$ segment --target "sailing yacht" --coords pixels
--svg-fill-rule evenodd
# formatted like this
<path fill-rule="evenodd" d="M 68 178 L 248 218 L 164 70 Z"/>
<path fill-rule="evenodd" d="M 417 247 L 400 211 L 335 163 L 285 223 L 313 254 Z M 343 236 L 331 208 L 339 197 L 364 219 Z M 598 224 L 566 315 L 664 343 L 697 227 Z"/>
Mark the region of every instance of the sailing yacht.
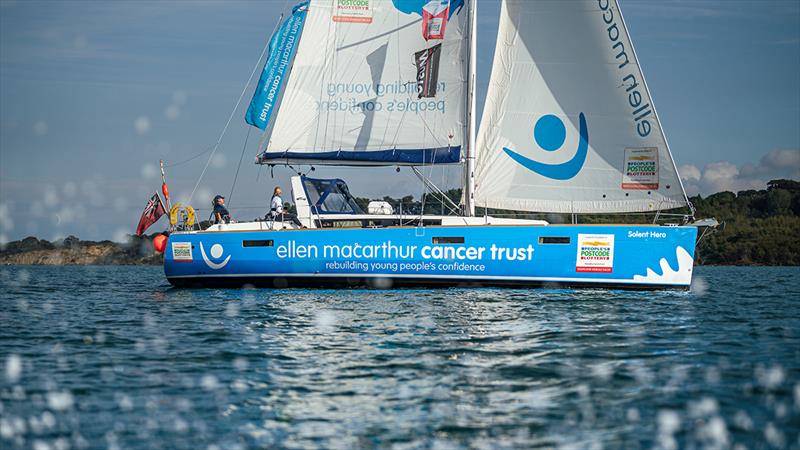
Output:
<path fill-rule="evenodd" d="M 393 210 L 389 204 L 375 203 L 362 212 L 344 180 L 296 176 L 290 181 L 299 225 L 279 217 L 258 221 L 213 225 L 202 230 L 180 225 L 170 231 L 163 263 L 167 279 L 176 286 L 441 286 L 567 286 L 641 289 L 688 288 L 691 282 L 698 227 L 673 159 L 618 4 L 616 0 L 503 0 L 492 72 L 480 129 L 475 128 L 476 0 L 313 0 L 296 5 L 270 39 L 267 59 L 246 116 L 246 123 L 263 131 L 255 163 L 270 166 L 386 166 L 409 167 L 433 190 L 439 189 L 424 176 L 424 167 L 458 163 L 463 166 L 463 196 L 458 215 L 425 215 Z M 634 225 L 551 224 L 545 221 L 476 215 L 476 208 L 566 214 L 653 213 L 659 221 Z"/>

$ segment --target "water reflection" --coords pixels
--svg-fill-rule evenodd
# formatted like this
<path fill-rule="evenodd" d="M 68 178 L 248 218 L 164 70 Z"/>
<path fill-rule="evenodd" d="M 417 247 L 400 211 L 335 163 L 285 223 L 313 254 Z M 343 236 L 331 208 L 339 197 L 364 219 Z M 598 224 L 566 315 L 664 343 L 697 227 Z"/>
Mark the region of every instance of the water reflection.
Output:
<path fill-rule="evenodd" d="M 166 287 L 159 268 L 31 268 L 0 268 L 3 292 L 1 322 L 0 443 L 9 448 L 388 448 L 721 448 L 771 446 L 778 449 L 797 446 L 800 411 L 800 319 L 792 302 L 800 292 L 793 269 L 750 269 L 698 268 L 707 284 L 701 296 L 696 293 L 538 290 L 183 290 Z M 749 290 L 747 280 L 757 276 L 763 285 L 758 294 Z"/>

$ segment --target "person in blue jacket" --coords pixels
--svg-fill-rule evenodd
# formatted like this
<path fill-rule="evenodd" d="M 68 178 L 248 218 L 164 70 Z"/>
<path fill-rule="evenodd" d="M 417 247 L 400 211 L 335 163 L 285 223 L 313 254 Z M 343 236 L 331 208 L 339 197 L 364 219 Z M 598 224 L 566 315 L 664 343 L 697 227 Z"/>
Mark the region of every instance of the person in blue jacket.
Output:
<path fill-rule="evenodd" d="M 215 195 L 213 202 L 213 212 L 212 212 L 214 224 L 227 223 L 231 223 L 231 218 L 229 213 L 227 209 L 224 205 L 225 201 L 225 197 L 220 195 Z"/>

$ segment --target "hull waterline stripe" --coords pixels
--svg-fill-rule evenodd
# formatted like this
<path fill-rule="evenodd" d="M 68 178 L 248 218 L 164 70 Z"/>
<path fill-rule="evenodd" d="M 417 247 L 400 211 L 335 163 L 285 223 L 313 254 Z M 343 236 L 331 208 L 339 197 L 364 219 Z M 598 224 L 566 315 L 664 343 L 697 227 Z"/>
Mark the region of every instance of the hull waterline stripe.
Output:
<path fill-rule="evenodd" d="M 214 274 L 180 275 L 167 276 L 167 278 L 179 279 L 202 278 L 289 278 L 298 277 L 331 278 L 335 277 L 346 278 L 398 278 L 471 280 L 475 281 L 488 280 L 526 281 L 545 282 L 569 282 L 592 283 L 614 283 L 643 285 L 648 284 L 670 286 L 688 286 L 688 284 L 659 282 L 654 284 L 643 281 L 620 279 L 561 278 L 557 277 L 526 277 L 504 276 L 484 276 L 480 277 L 464 275 L 441 275 L 419 274 L 382 274 L 350 273 L 346 274 L 338 273 L 247 273 L 245 274 Z"/>

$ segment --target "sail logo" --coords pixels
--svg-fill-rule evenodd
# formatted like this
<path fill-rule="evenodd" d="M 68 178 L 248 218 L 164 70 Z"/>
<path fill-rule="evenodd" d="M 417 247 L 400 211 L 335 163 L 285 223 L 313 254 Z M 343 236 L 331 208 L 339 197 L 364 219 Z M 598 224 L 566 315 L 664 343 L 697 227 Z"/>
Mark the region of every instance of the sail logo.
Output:
<path fill-rule="evenodd" d="M 579 113 L 580 138 L 577 150 L 572 158 L 564 163 L 554 164 L 545 163 L 528 158 L 508 148 L 503 147 L 504 152 L 515 161 L 527 169 L 545 177 L 556 180 L 568 180 L 576 176 L 582 168 L 588 155 L 588 130 L 584 114 Z M 539 118 L 534 127 L 534 140 L 541 149 L 552 152 L 559 150 L 563 147 L 566 140 L 566 129 L 563 121 L 558 117 L 548 114 Z"/>
<path fill-rule="evenodd" d="M 649 93 L 645 89 L 639 90 L 640 85 L 634 74 L 638 72 L 641 77 L 641 72 L 638 71 L 638 62 L 630 72 L 623 72 L 622 81 L 630 108 L 636 132 L 642 138 L 648 137 L 653 127 L 648 118 L 653 112 L 653 108 L 648 100 Z M 609 0 L 598 0 L 598 6 L 602 12 L 601 16 L 604 23 L 607 27 L 607 35 L 610 45 L 610 49 L 620 72 L 631 63 L 625 45 L 626 40 L 630 44 L 623 25 L 622 29 L 617 25 L 614 10 L 619 14 L 619 9 L 614 7 Z"/>
<path fill-rule="evenodd" d="M 372 9 L 370 4 L 370 0 L 337 0 L 333 19 L 334 22 L 339 22 L 360 23 L 369 24 L 373 22 Z"/>
<path fill-rule="evenodd" d="M 395 9 L 405 14 L 414 14 L 424 18 L 424 14 L 441 15 L 444 10 L 443 16 L 449 21 L 454 14 L 459 14 L 464 5 L 464 0 L 391 0 Z M 444 29 L 439 31 L 443 33 Z"/>
<path fill-rule="evenodd" d="M 224 268 L 230 260 L 231 256 L 230 254 L 222 261 L 218 263 L 213 262 L 207 255 L 202 242 L 200 242 L 201 255 L 204 261 L 208 267 L 214 270 L 218 270 Z M 220 244 L 215 244 L 211 246 L 210 251 L 211 258 L 217 259 L 221 258 L 224 252 L 224 247 Z"/>
<path fill-rule="evenodd" d="M 625 154 L 622 183 L 621 185 L 622 189 L 631 190 L 654 190 L 659 188 L 658 147 L 646 147 L 644 148 L 625 148 Z"/>
<path fill-rule="evenodd" d="M 172 253 L 172 257 L 174 261 L 179 262 L 192 262 L 192 246 L 190 242 L 172 242 L 171 245 Z"/>
<path fill-rule="evenodd" d="M 263 68 L 256 90 L 246 113 L 245 119 L 247 123 L 265 131 L 279 99 L 292 64 L 304 26 L 306 16 L 308 12 L 308 2 L 295 6 L 291 17 L 284 21 L 269 43 L 269 54 Z"/>
<path fill-rule="evenodd" d="M 609 273 L 613 271 L 614 241 L 614 235 L 602 234 L 579 234 L 576 262 L 576 272 Z"/>
<path fill-rule="evenodd" d="M 417 81 L 418 99 L 435 97 L 437 92 L 438 78 L 441 49 L 441 44 L 436 44 L 431 48 L 415 53 L 415 62 L 417 69 Z"/>
<path fill-rule="evenodd" d="M 433 0 L 423 7 L 422 18 L 423 16 L 423 37 L 426 41 L 435 39 L 438 40 L 444 39 L 450 5 L 450 0 Z"/>

